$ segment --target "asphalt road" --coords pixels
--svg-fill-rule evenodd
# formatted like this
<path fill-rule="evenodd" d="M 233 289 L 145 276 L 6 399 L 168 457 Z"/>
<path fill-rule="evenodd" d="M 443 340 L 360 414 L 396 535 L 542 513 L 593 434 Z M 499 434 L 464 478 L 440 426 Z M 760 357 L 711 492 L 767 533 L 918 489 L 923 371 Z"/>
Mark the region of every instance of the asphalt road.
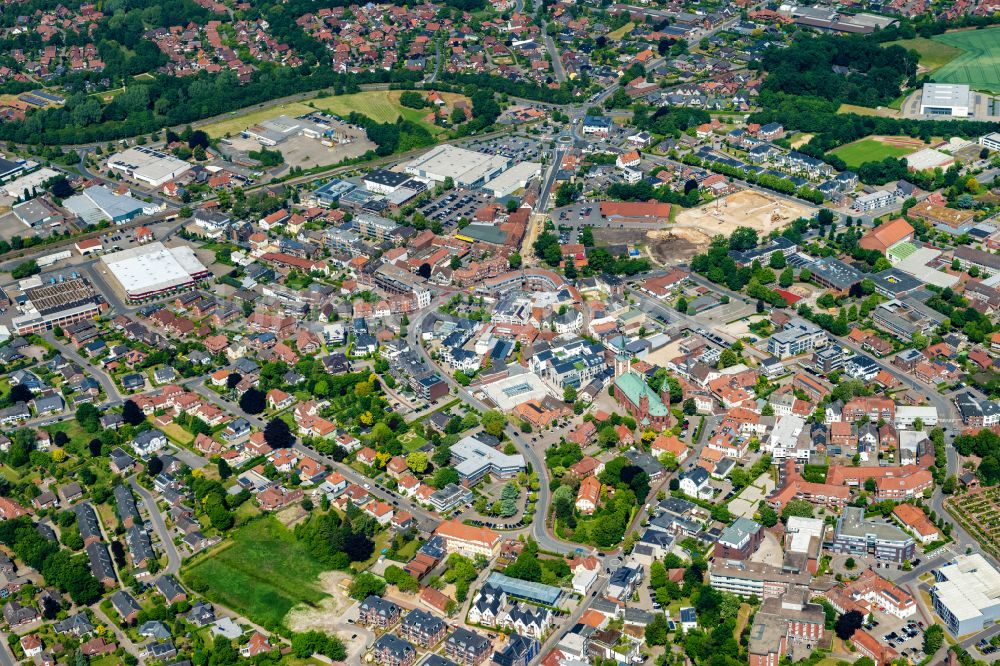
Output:
<path fill-rule="evenodd" d="M 577 544 L 571 544 L 557 539 L 550 534 L 546 526 L 546 519 L 551 498 L 546 469 L 544 462 L 530 445 L 512 426 L 508 426 L 506 432 L 525 459 L 538 474 L 539 480 L 538 500 L 535 514 L 530 529 L 533 536 L 543 550 L 561 553 L 573 553 L 582 548 Z M 430 307 L 411 318 L 408 336 L 409 343 L 424 359 L 432 367 L 437 367 L 420 342 L 419 336 L 423 329 L 424 318 L 434 313 L 435 305 L 433 301 Z M 473 396 L 470 392 L 460 385 L 446 372 L 439 372 L 441 377 L 458 395 L 466 403 L 484 412 L 491 408 Z"/>
<path fill-rule="evenodd" d="M 556 80 L 560 83 L 565 82 L 567 78 L 565 70 L 561 61 L 560 53 L 551 35 L 546 30 L 544 33 L 544 42 L 547 50 L 551 57 L 551 62 Z M 544 25 L 542 30 L 545 30 Z"/>
<path fill-rule="evenodd" d="M 160 539 L 161 546 L 167 555 L 168 563 L 161 573 L 176 575 L 180 568 L 182 562 L 182 558 L 173 541 L 164 519 L 158 507 L 156 500 L 150 492 L 137 483 L 135 476 L 129 477 L 129 483 L 134 492 L 142 499 L 151 522 Z"/>
<path fill-rule="evenodd" d="M 543 214 L 545 211 L 554 186 L 556 177 L 561 166 L 563 156 L 570 146 L 570 144 L 562 142 L 557 142 L 552 163 L 549 167 L 549 169 L 542 187 L 538 201 L 536 211 Z"/>
<path fill-rule="evenodd" d="M 120 402 L 122 397 L 114 382 L 102 369 L 95 366 L 70 346 L 63 343 L 55 338 L 54 334 L 50 331 L 46 331 L 41 336 L 54 347 L 66 358 L 76 363 L 82 368 L 88 369 L 91 376 L 99 382 L 110 402 Z"/>

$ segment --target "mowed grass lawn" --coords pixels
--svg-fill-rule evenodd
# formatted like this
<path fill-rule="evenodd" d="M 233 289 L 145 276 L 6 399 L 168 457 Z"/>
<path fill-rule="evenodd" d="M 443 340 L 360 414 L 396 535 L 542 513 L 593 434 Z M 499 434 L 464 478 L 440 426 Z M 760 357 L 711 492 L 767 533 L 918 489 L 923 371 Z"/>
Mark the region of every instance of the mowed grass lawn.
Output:
<path fill-rule="evenodd" d="M 995 92 L 1000 92 L 1000 27 L 981 30 L 962 30 L 934 36 L 933 40 L 964 52 L 938 69 L 934 76 L 935 81 L 946 83 L 967 84 L 974 89 Z"/>
<path fill-rule="evenodd" d="M 849 168 L 854 169 L 866 162 L 882 160 L 887 157 L 894 157 L 898 158 L 915 152 L 915 148 L 887 144 L 872 138 L 865 138 L 840 147 L 830 152 L 841 158 Z"/>
<path fill-rule="evenodd" d="M 296 542 L 291 532 L 272 516 L 255 521 L 236 531 L 226 545 L 182 570 L 182 577 L 195 589 L 204 589 L 206 598 L 228 607 L 267 628 L 279 628 L 290 609 L 301 603 L 315 605 L 327 596 L 318 585 L 318 574 L 327 569 L 312 558 L 301 544 Z"/>
<path fill-rule="evenodd" d="M 628 22 L 616 30 L 608 33 L 607 38 L 613 40 L 621 40 L 635 28 L 635 23 L 631 22 Z"/>
<path fill-rule="evenodd" d="M 915 50 L 920 54 L 919 64 L 929 71 L 937 70 L 963 53 L 962 49 L 950 45 L 930 38 L 914 38 L 889 42 L 884 46 L 898 45 L 908 50 Z"/>
<path fill-rule="evenodd" d="M 249 127 L 279 115 L 294 117 L 300 116 L 316 110 L 321 110 L 345 117 L 353 111 L 357 111 L 377 122 L 395 122 L 399 116 L 420 124 L 436 134 L 445 130 L 423 119 L 434 110 L 430 108 L 414 109 L 402 106 L 398 101 L 402 91 L 394 90 L 386 91 L 369 91 L 344 95 L 320 97 L 306 102 L 299 102 L 277 105 L 211 123 L 201 127 L 209 136 L 216 138 L 228 135 L 235 135 Z M 456 100 L 469 100 L 462 95 L 455 93 L 441 92 L 440 94 L 451 107 Z"/>

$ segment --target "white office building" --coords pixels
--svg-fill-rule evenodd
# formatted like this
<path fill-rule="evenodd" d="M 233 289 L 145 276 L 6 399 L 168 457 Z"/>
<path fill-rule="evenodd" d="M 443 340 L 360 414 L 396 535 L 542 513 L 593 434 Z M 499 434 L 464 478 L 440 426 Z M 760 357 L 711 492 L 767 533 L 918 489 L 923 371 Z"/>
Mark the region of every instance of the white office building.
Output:
<path fill-rule="evenodd" d="M 472 485 L 476 483 L 488 474 L 504 479 L 513 477 L 526 468 L 524 458 L 521 454 L 509 455 L 504 453 L 470 435 L 465 437 L 451 447 L 452 460 L 456 463 L 454 467 L 465 485 Z"/>
<path fill-rule="evenodd" d="M 799 317 L 795 317 L 786 324 L 784 329 L 773 334 L 768 341 L 767 351 L 777 358 L 782 359 L 806 353 L 825 345 L 828 341 L 827 334 L 819 327 Z"/>
<path fill-rule="evenodd" d="M 896 199 L 895 193 L 887 190 L 879 190 L 872 193 L 860 196 L 856 198 L 852 206 L 852 210 L 859 213 L 867 212 L 889 206 L 895 203 Z"/>
<path fill-rule="evenodd" d="M 978 144 L 992 151 L 1000 151 L 1000 133 L 996 132 L 992 132 L 979 138 Z"/>
<path fill-rule="evenodd" d="M 979 552 L 971 555 L 959 555 L 951 563 L 936 570 L 935 575 L 937 581 L 931 590 L 934 609 L 954 636 L 964 635 L 979 631 L 987 625 L 1000 620 L 1000 574 Z"/>

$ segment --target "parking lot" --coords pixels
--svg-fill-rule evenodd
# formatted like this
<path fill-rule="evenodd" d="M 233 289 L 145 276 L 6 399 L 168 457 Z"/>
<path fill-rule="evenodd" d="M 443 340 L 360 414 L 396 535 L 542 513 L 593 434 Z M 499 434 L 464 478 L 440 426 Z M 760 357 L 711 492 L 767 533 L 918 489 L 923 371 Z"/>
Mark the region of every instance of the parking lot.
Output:
<path fill-rule="evenodd" d="M 916 663 L 923 659 L 924 655 L 922 650 L 924 625 L 922 621 L 912 618 L 905 621 L 891 616 L 884 616 L 885 620 L 881 621 L 873 634 L 881 638 L 888 645 L 905 657 L 910 659 L 911 663 Z"/>
<path fill-rule="evenodd" d="M 440 221 L 447 232 L 453 229 L 463 217 L 470 221 L 474 219 L 476 210 L 485 205 L 494 201 L 491 196 L 483 192 L 476 192 L 460 188 L 456 188 L 435 199 L 426 202 L 418 206 L 417 210 L 430 221 Z"/>
<path fill-rule="evenodd" d="M 102 251 L 106 253 L 122 250 L 134 246 L 136 242 L 133 230 L 126 230 L 116 231 L 112 230 L 100 238 L 102 245 Z"/>
<path fill-rule="evenodd" d="M 1000 646 L 994 644 L 993 642 L 997 637 L 995 636 L 991 638 L 983 638 L 978 641 L 975 646 L 975 650 L 988 659 L 986 661 L 995 661 L 998 657 L 991 656 L 999 652 L 1000 652 Z"/>
<path fill-rule="evenodd" d="M 470 141 L 467 145 L 468 149 L 490 154 L 501 155 L 511 159 L 513 164 L 528 161 L 539 161 L 541 145 L 538 139 L 520 136 L 509 136 L 507 137 L 499 137 L 487 140 Z"/>
<path fill-rule="evenodd" d="M 566 207 L 554 210 L 550 213 L 550 217 L 560 232 L 560 243 L 577 243 L 579 230 L 586 226 L 599 226 L 605 223 L 601 216 L 598 204 L 594 202 L 580 202 Z"/>

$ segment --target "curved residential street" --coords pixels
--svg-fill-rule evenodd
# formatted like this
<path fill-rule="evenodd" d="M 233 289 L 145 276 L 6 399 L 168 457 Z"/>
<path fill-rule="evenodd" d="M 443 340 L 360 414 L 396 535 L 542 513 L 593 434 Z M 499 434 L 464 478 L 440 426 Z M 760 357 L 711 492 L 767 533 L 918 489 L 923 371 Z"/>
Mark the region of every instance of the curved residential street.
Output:
<path fill-rule="evenodd" d="M 167 556 L 168 563 L 161 573 L 177 575 L 182 563 L 182 558 L 172 539 L 164 518 L 158 507 L 155 497 L 138 483 L 134 474 L 129 480 L 130 487 L 140 497 L 152 524 L 159 538 L 161 545 Z"/>

